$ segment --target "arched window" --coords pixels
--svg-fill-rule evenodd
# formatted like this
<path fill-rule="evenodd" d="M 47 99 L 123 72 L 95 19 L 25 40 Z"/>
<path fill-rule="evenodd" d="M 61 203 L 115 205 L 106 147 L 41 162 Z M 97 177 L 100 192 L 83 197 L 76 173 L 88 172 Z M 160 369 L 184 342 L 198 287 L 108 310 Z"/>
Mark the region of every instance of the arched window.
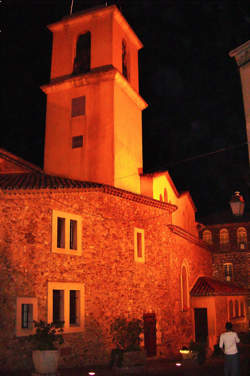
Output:
<path fill-rule="evenodd" d="M 189 304 L 188 295 L 188 277 L 186 265 L 182 265 L 181 272 L 181 295 L 182 311 L 187 311 L 188 309 Z"/>
<path fill-rule="evenodd" d="M 246 249 L 247 239 L 247 232 L 245 228 L 243 227 L 239 227 L 237 230 L 237 242 L 240 249 Z"/>
<path fill-rule="evenodd" d="M 202 234 L 202 237 L 203 241 L 207 242 L 208 244 L 212 244 L 212 234 L 210 230 L 204 230 Z"/>
<path fill-rule="evenodd" d="M 123 38 L 122 43 L 122 73 L 124 77 L 128 80 L 129 80 L 129 58 L 128 54 L 127 45 L 126 41 Z"/>
<path fill-rule="evenodd" d="M 74 61 L 73 70 L 73 74 L 77 74 L 86 73 L 90 71 L 90 64 L 91 44 L 91 36 L 90 32 L 87 32 L 87 33 L 80 35 L 77 40 L 76 49 L 76 55 Z"/>
<path fill-rule="evenodd" d="M 159 199 L 161 201 L 163 201 L 162 194 L 160 194 Z"/>
<path fill-rule="evenodd" d="M 229 302 L 229 319 L 232 319 L 233 317 L 233 302 L 231 299 Z"/>
<path fill-rule="evenodd" d="M 238 300 L 235 300 L 235 317 L 239 317 L 239 304 Z"/>
<path fill-rule="evenodd" d="M 220 245 L 227 245 L 229 242 L 229 235 L 228 230 L 224 228 L 225 229 L 221 229 L 219 233 Z"/>
<path fill-rule="evenodd" d="M 168 199 L 167 190 L 168 189 L 164 188 L 164 202 L 168 202 Z"/>
<path fill-rule="evenodd" d="M 244 309 L 244 302 L 242 302 L 240 303 L 241 309 L 241 315 L 243 318 L 245 314 Z"/>

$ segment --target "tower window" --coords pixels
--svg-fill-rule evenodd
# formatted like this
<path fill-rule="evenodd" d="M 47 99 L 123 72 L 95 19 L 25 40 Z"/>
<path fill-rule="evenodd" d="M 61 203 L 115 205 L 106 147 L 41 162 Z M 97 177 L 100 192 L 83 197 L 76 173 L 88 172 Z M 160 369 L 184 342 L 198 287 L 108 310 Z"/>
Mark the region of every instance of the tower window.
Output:
<path fill-rule="evenodd" d="M 91 40 L 91 36 L 90 32 L 86 32 L 88 33 L 83 34 L 78 37 L 76 48 L 76 55 L 74 61 L 73 70 L 73 74 L 77 74 L 86 73 L 90 71 L 90 58 Z"/>
<path fill-rule="evenodd" d="M 127 45 L 124 39 L 122 42 L 122 73 L 124 77 L 128 80 L 129 80 L 129 67 L 128 60 L 129 60 L 128 56 Z"/>
<path fill-rule="evenodd" d="M 76 137 L 72 137 L 72 148 L 79 148 L 83 146 L 83 136 L 74 136 Z"/>
<path fill-rule="evenodd" d="M 85 115 L 85 96 L 81 96 L 81 97 L 72 98 L 72 117 L 76 117 L 78 116 Z"/>

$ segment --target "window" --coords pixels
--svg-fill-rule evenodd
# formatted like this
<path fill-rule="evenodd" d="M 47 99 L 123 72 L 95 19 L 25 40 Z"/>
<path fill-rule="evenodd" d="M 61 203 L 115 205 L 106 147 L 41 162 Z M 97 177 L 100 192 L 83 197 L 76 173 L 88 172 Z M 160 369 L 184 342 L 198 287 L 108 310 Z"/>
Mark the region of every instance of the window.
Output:
<path fill-rule="evenodd" d="M 30 335 L 34 333 L 34 329 L 33 320 L 37 320 L 37 298 L 31 297 L 17 297 L 16 306 L 16 335 L 19 336 L 26 336 Z"/>
<path fill-rule="evenodd" d="M 80 35 L 78 38 L 76 46 L 76 55 L 74 61 L 73 70 L 73 74 L 77 74 L 86 73 L 90 71 L 90 65 L 91 45 L 91 36 L 90 32 L 87 32 L 87 33 Z"/>
<path fill-rule="evenodd" d="M 185 264 L 183 264 L 181 268 L 181 297 L 182 311 L 187 311 L 189 306 L 188 286 L 188 279 L 187 268 Z"/>
<path fill-rule="evenodd" d="M 234 315 L 233 314 L 233 302 L 231 299 L 229 302 L 229 320 L 231 320 L 232 319 Z"/>
<path fill-rule="evenodd" d="M 232 279 L 233 267 L 232 263 L 225 263 L 224 266 L 224 270 L 225 280 L 227 281 L 231 281 Z"/>
<path fill-rule="evenodd" d="M 235 300 L 235 317 L 239 317 L 239 304 L 238 300 Z"/>
<path fill-rule="evenodd" d="M 239 227 L 237 230 L 237 243 L 239 248 L 242 249 L 246 249 L 247 245 L 247 232 L 245 228 L 243 227 Z"/>
<path fill-rule="evenodd" d="M 129 73 L 128 60 L 129 60 L 128 56 L 127 45 L 125 40 L 122 40 L 122 73 L 124 77 L 128 80 L 129 80 Z"/>
<path fill-rule="evenodd" d="M 168 197 L 167 190 L 168 189 L 164 188 L 164 202 L 168 202 Z"/>
<path fill-rule="evenodd" d="M 207 242 L 208 244 L 212 244 L 212 234 L 210 230 L 204 230 L 202 236 L 203 241 Z"/>
<path fill-rule="evenodd" d="M 81 243 L 82 239 L 82 218 L 79 216 L 74 214 L 57 211 L 53 209 L 52 220 L 52 252 L 62 253 L 66 253 L 72 255 L 81 255 L 82 251 Z"/>
<path fill-rule="evenodd" d="M 220 245 L 228 245 L 229 243 L 229 235 L 228 230 L 224 228 L 225 229 L 221 229 L 219 233 Z"/>
<path fill-rule="evenodd" d="M 80 115 L 85 115 L 85 96 L 81 96 L 81 97 L 72 98 L 72 103 L 71 116 L 73 117 L 82 116 Z"/>
<path fill-rule="evenodd" d="M 145 261 L 144 241 L 144 229 L 134 228 L 134 257 L 135 261 L 144 263 Z"/>
<path fill-rule="evenodd" d="M 241 311 L 241 317 L 244 317 L 245 315 L 244 306 L 244 302 L 242 302 L 240 303 Z"/>
<path fill-rule="evenodd" d="M 83 145 L 83 136 L 75 136 L 73 137 L 72 138 L 72 149 L 77 148 L 81 148 Z"/>
<path fill-rule="evenodd" d="M 53 322 L 64 321 L 64 332 L 78 332 L 83 330 L 84 322 L 84 287 L 82 284 L 78 283 L 48 282 L 48 322 Z"/>

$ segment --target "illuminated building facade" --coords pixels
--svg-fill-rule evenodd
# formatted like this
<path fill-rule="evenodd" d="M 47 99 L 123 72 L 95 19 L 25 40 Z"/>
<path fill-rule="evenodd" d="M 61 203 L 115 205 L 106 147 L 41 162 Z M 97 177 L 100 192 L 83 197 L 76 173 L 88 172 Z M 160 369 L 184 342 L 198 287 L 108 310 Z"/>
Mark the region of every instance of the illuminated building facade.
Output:
<path fill-rule="evenodd" d="M 228 286 L 212 279 L 212 254 L 209 246 L 199 238 L 195 216 L 196 209 L 189 192 L 179 193 L 167 172 L 144 175 L 142 163 L 142 134 L 141 113 L 146 104 L 138 93 L 138 49 L 143 46 L 115 5 L 76 14 L 48 27 L 53 33 L 51 82 L 41 88 L 47 95 L 47 108 L 44 165 L 42 170 L 4 150 L 0 150 L 0 180 L 1 314 L 0 362 L 2 369 L 31 368 L 30 348 L 23 338 L 34 332 L 33 320 L 64 321 L 65 342 L 61 349 L 60 365 L 70 367 L 83 365 L 109 363 L 111 346 L 110 325 L 115 318 L 121 316 L 144 319 L 144 345 L 148 356 L 169 356 L 179 353 L 179 349 L 191 340 L 206 340 L 210 348 L 215 344 L 222 328 L 230 316 L 228 295 L 237 297 L 240 305 L 246 306 L 245 290 L 231 284 L 229 292 Z M 242 327 L 247 325 L 246 316 L 242 321 Z"/>

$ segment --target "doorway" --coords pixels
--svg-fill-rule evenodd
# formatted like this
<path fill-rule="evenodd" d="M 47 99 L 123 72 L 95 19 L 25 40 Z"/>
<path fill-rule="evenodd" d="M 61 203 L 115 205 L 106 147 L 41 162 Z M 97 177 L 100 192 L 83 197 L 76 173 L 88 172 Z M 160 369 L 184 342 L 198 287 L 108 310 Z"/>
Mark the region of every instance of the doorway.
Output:
<path fill-rule="evenodd" d="M 144 314 L 143 318 L 144 320 L 144 344 L 146 353 L 148 357 L 151 357 L 156 355 L 156 318 L 154 313 L 147 313 L 149 314 Z"/>
<path fill-rule="evenodd" d="M 195 325 L 195 341 L 198 343 L 204 343 L 207 341 L 208 333 L 208 327 L 207 312 L 207 308 L 196 308 L 194 309 Z"/>

